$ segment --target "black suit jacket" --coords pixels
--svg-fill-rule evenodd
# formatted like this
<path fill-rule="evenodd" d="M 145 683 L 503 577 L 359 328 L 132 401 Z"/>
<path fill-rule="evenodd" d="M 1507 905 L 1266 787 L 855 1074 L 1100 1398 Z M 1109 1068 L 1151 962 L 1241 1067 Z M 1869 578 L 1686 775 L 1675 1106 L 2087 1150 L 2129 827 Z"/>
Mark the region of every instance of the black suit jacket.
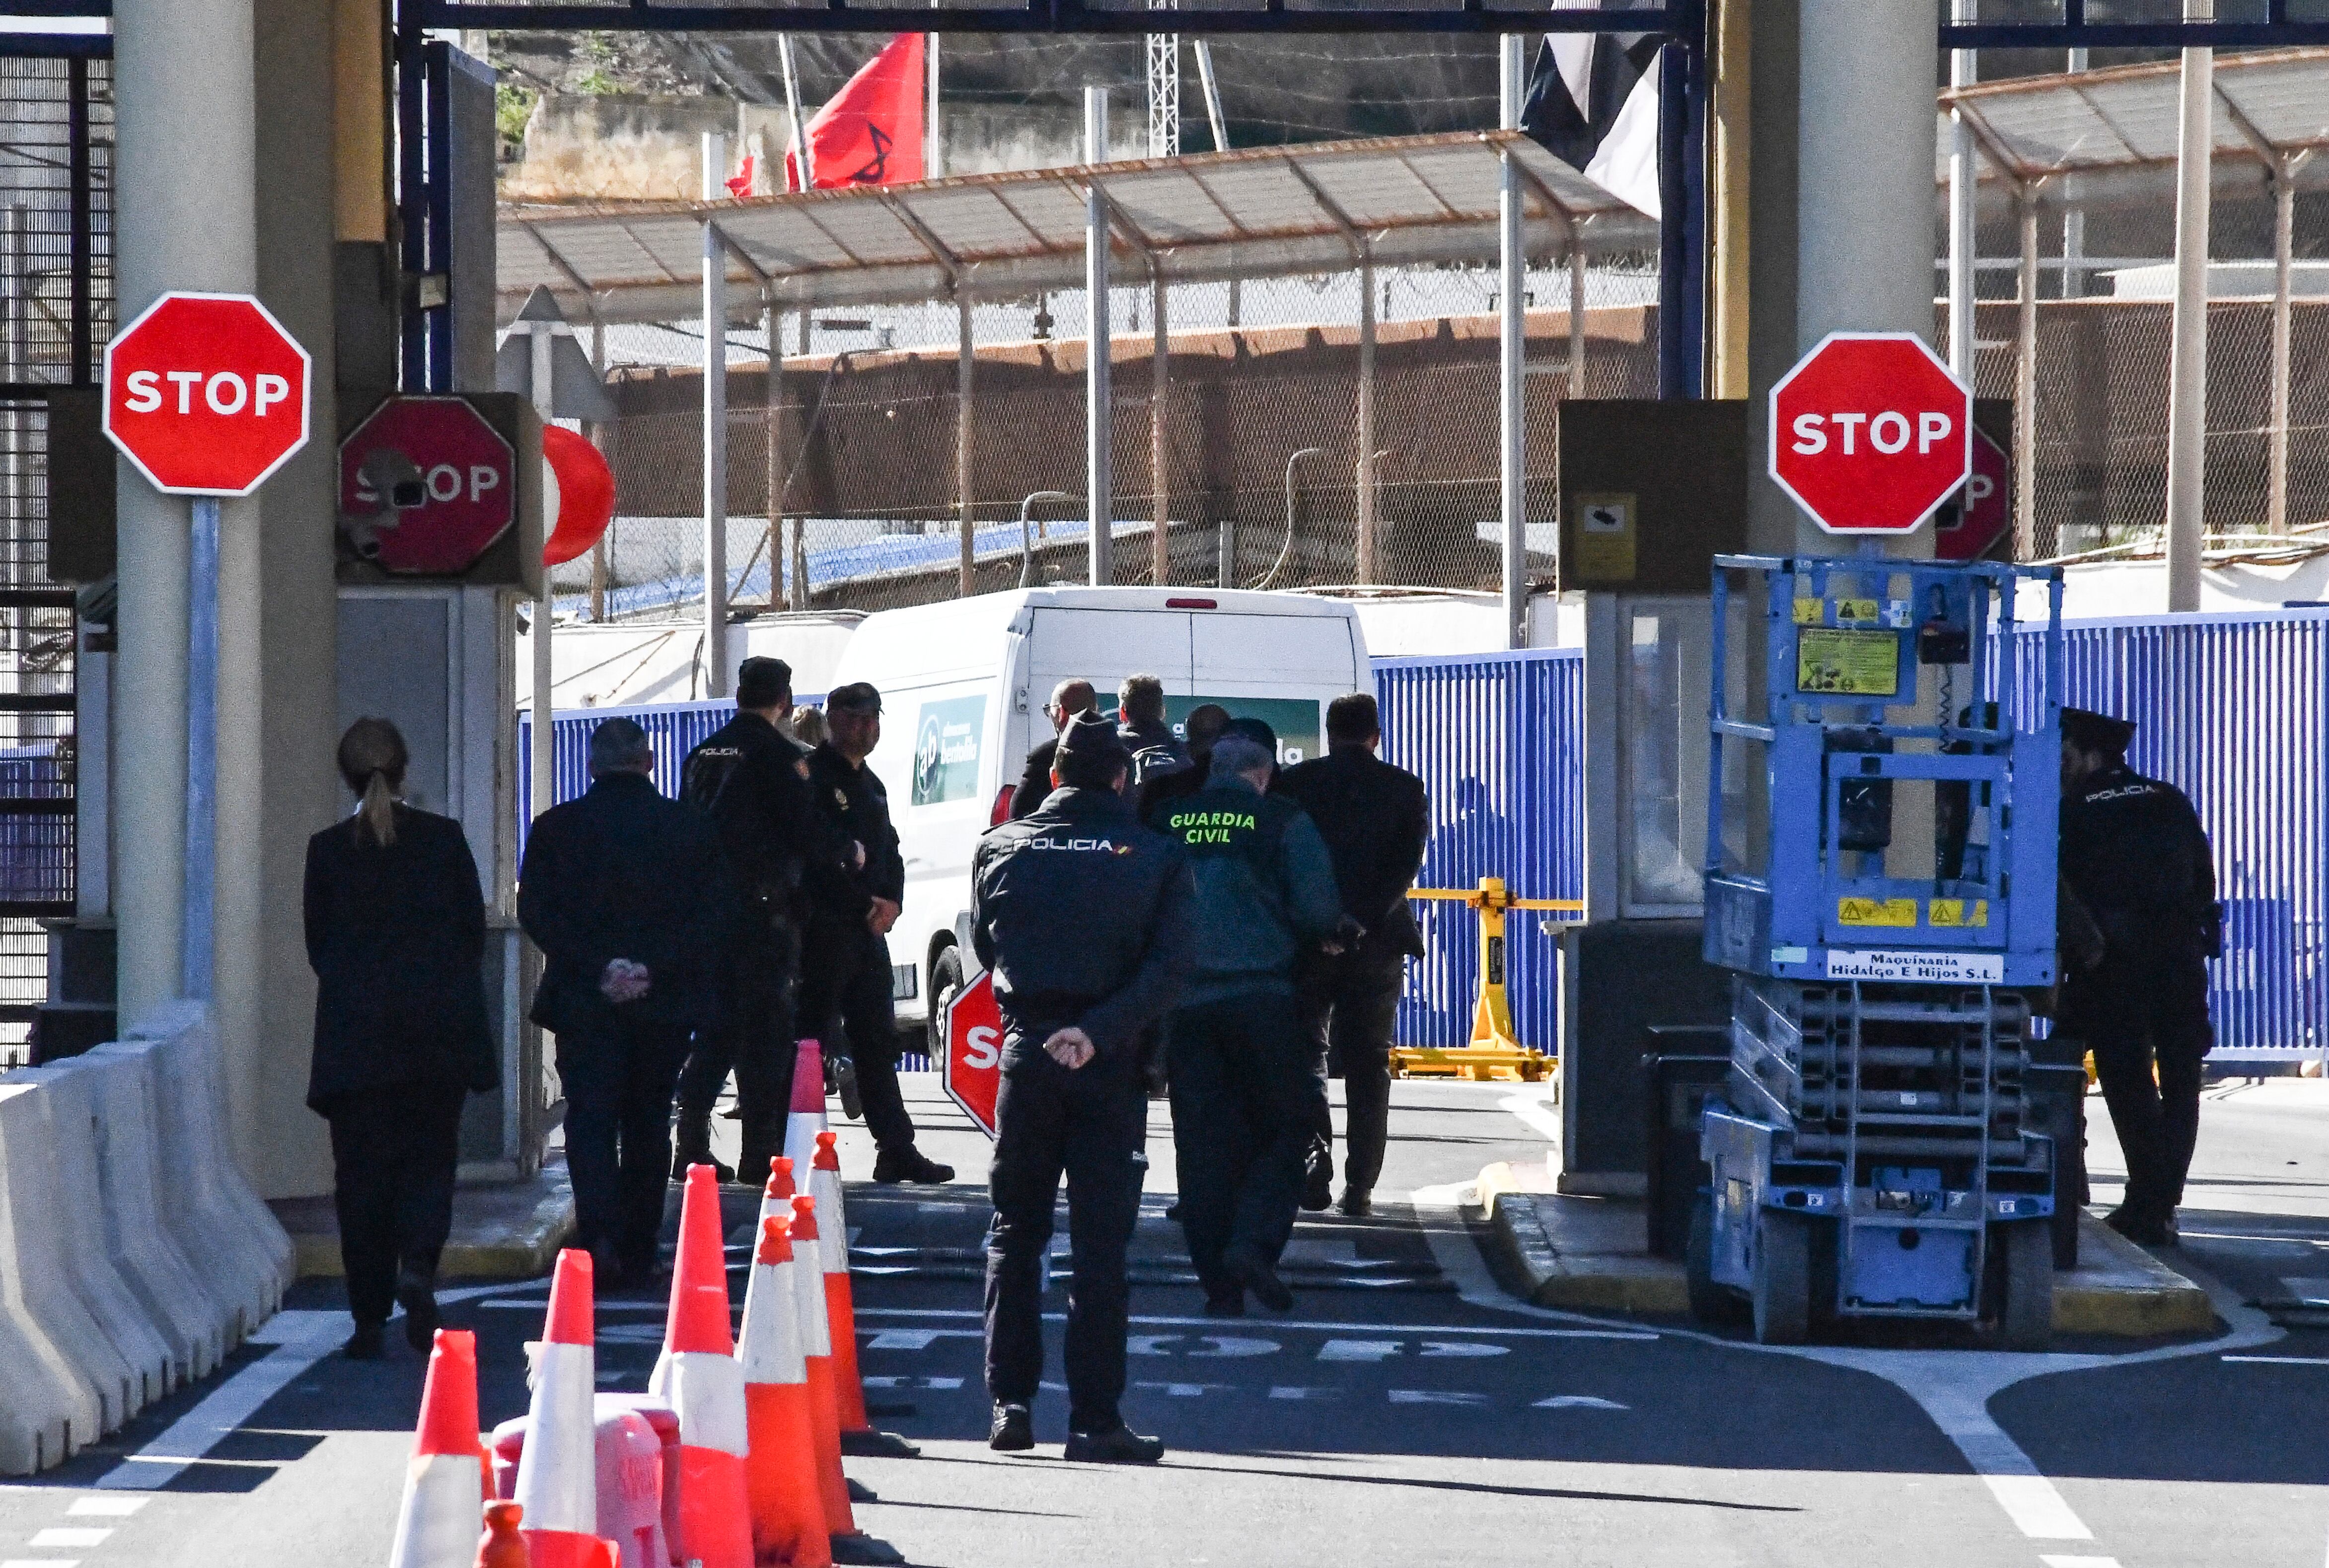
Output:
<path fill-rule="evenodd" d="M 662 796 L 646 775 L 626 773 L 601 776 L 583 797 L 555 807 L 533 822 L 520 875 L 520 924 L 544 953 L 544 971 L 533 1004 L 533 1020 L 561 1034 L 606 1028 L 624 1017 L 691 1029 L 716 1022 L 716 974 L 721 938 L 730 926 L 733 898 L 715 830 L 708 815 Z M 617 1008 L 598 989 L 606 965 L 618 956 L 646 965 L 652 980 L 647 996 Z"/>
<path fill-rule="evenodd" d="M 308 1105 L 320 1111 L 349 1095 L 391 1085 L 429 1082 L 486 1092 L 498 1084 L 497 1055 L 487 1021 L 482 965 L 486 927 L 476 866 L 457 822 L 398 804 L 393 844 L 375 845 L 352 818 L 315 834 L 307 845 L 303 899 L 306 951 L 317 981 Z"/>
<path fill-rule="evenodd" d="M 1017 821 L 1032 815 L 1046 801 L 1053 787 L 1050 776 L 1057 751 L 1057 739 L 1055 736 L 1032 747 L 1026 759 L 1022 779 L 1014 789 L 1010 802 L 1007 820 Z"/>
<path fill-rule="evenodd" d="M 1298 802 L 1311 816 L 1327 845 L 1346 913 L 1367 929 L 1360 956 L 1375 961 L 1422 956 L 1424 950 L 1407 894 L 1421 865 L 1429 836 L 1429 807 L 1425 787 L 1417 776 L 1379 759 L 1363 746 L 1347 746 L 1281 772 L 1277 788 Z"/>

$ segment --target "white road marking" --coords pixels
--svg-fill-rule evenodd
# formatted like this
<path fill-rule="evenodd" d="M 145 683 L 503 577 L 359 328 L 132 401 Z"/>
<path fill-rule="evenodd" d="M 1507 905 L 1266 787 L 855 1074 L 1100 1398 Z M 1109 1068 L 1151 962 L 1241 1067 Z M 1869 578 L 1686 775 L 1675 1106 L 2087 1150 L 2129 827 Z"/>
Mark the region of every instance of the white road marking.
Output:
<path fill-rule="evenodd" d="M 1316 1359 L 1323 1362 L 1377 1362 L 1400 1355 L 1402 1347 L 1401 1341 L 1331 1338 L 1317 1351 Z"/>
<path fill-rule="evenodd" d="M 9 1559 L 0 1561 L 0 1568 L 81 1568 L 77 1560 L 39 1559 Z"/>
<path fill-rule="evenodd" d="M 2041 1561 L 2048 1568 L 2121 1568 L 2118 1562 L 2115 1557 L 2051 1554 L 2041 1554 Z"/>
<path fill-rule="evenodd" d="M 877 1331 L 865 1346 L 866 1349 L 919 1351 L 929 1348 L 931 1345 L 942 1339 L 955 1338 L 983 1339 L 983 1330 L 939 1329 L 885 1329 Z"/>
<path fill-rule="evenodd" d="M 1234 1385 L 1172 1382 L 1136 1381 L 1133 1387 L 1158 1391 L 1171 1397 L 1197 1397 L 1211 1390 L 1234 1392 Z"/>
<path fill-rule="evenodd" d="M 1336 1388 L 1316 1388 L 1296 1385 L 1272 1385 L 1268 1394 L 1271 1400 L 1321 1402 L 1340 1398 L 1343 1391 Z"/>
<path fill-rule="evenodd" d="M 1446 1341 L 1425 1341 L 1419 1354 L 1423 1358 L 1471 1358 L 1490 1357 L 1509 1354 L 1511 1348 L 1507 1346 Z"/>
<path fill-rule="evenodd" d="M 2329 1357 L 2296 1357 L 2225 1355 L 2219 1358 L 2225 1363 L 2319 1366 L 2329 1366 Z"/>
<path fill-rule="evenodd" d="M 1541 1099 L 1519 1095 L 1508 1095 L 1499 1101 L 1499 1105 L 1556 1145 L 1561 1141 L 1562 1132 L 1559 1113 L 1552 1105 Z"/>
<path fill-rule="evenodd" d="M 140 1497 L 80 1498 L 71 1505 L 68 1511 L 71 1516 L 124 1517 L 133 1515 L 144 1507 L 149 1499 Z"/>
<path fill-rule="evenodd" d="M 1389 1391 L 1389 1403 L 1397 1405 L 1438 1405 L 1472 1406 L 1485 1405 L 1488 1396 L 1485 1394 L 1449 1391 L 1392 1389 Z"/>
<path fill-rule="evenodd" d="M 2283 1277 L 2280 1282 L 2290 1295 L 2291 1300 L 2306 1306 L 2329 1306 L 2329 1277 Z"/>
<path fill-rule="evenodd" d="M 1374 1323 L 1355 1324 L 1346 1321 L 1274 1319 L 1271 1326 L 1276 1329 L 1342 1332 L 1360 1328 L 1376 1331 L 1421 1335 L 1448 1334 L 1532 1338 L 1576 1338 L 1647 1341 L 1661 1338 L 1657 1331 L 1617 1326 L 1573 1329 L 1528 1328 L 1507 1325 Z M 985 1315 L 978 1309 L 895 1308 L 859 1306 L 856 1316 L 977 1319 Z M 1219 1323 L 1218 1319 L 1193 1316 L 1134 1316 L 1127 1319 L 1132 1324 L 1173 1327 L 1208 1327 Z M 1504 1310 L 1567 1321 L 1583 1323 L 1598 1321 L 1576 1314 L 1533 1308 L 1507 1300 L 1495 1304 Z M 1046 1321 L 1064 1322 L 1064 1313 L 1046 1314 Z"/>
<path fill-rule="evenodd" d="M 878 1376 L 867 1375 L 861 1377 L 861 1385 L 866 1388 L 896 1389 L 922 1389 L 935 1391 L 958 1390 L 963 1386 L 964 1379 L 960 1377 L 941 1376 Z"/>
<path fill-rule="evenodd" d="M 1187 1354 L 1192 1358 L 1231 1358 L 1254 1357 L 1276 1354 L 1283 1347 L 1278 1342 L 1264 1339 L 1219 1335 L 1201 1336 L 1202 1342 L 1212 1348 L 1190 1350 Z"/>
<path fill-rule="evenodd" d="M 273 1396 L 338 1347 L 347 1331 L 349 1320 L 342 1312 L 319 1310 L 281 1310 L 250 1338 L 250 1343 L 275 1347 L 234 1373 L 183 1416 L 93 1484 L 100 1490 L 151 1491 L 164 1487 L 250 1418 Z"/>
<path fill-rule="evenodd" d="M 1531 1408 L 1575 1408 L 1627 1411 L 1631 1407 L 1599 1396 L 1576 1395 L 1553 1395 L 1533 1403 Z"/>
<path fill-rule="evenodd" d="M 101 1545 L 113 1532 L 111 1528 L 82 1527 L 52 1527 L 39 1530 L 27 1544 L 35 1548 L 49 1547 L 84 1548 Z"/>

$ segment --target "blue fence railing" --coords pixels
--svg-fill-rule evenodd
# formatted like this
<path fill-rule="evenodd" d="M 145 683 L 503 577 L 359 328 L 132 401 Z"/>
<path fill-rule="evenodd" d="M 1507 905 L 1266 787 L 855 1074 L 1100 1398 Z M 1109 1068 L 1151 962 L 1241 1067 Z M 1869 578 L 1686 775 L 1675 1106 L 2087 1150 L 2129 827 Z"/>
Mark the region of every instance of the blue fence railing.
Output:
<path fill-rule="evenodd" d="M 1570 899 L 1583 897 L 1585 823 L 1583 779 L 1584 660 L 1579 650 L 1548 650 L 1462 657 L 1378 659 L 1374 671 L 1388 760 L 1420 776 L 1430 795 L 1433 828 L 1419 885 L 1447 888 L 1474 887 L 1485 876 L 1500 876 L 1518 897 Z M 1456 1047 L 1469 1039 L 1480 966 L 1477 915 L 1462 904 L 1418 903 L 1427 956 L 1411 969 L 1399 1012 L 1398 1039 L 1405 1046 Z M 1506 925 L 1507 992 L 1518 1039 L 1549 1050 L 1558 1039 L 1557 925 L 1520 912 Z"/>

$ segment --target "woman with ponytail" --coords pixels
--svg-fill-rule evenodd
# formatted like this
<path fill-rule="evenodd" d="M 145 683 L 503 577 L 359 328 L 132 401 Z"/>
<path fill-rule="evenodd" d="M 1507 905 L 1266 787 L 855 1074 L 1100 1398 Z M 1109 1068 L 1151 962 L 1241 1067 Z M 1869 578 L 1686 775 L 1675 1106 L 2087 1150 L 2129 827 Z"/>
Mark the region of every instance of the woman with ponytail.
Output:
<path fill-rule="evenodd" d="M 329 1121 L 335 1168 L 335 1202 L 354 1331 L 344 1353 L 356 1359 L 378 1358 L 393 1305 L 406 1308 L 406 1338 L 418 1352 L 429 1350 L 438 1321 L 434 1276 L 449 1229 L 463 1099 L 498 1085 L 497 1057 L 487 1019 L 483 968 L 486 926 L 476 865 L 457 822 L 409 806 L 402 798 L 409 754 L 398 728 L 386 719 L 363 718 L 349 728 L 338 746 L 337 768 L 358 803 L 352 815 L 311 837 L 306 856 L 304 906 L 306 948 L 318 981 L 308 1106 Z"/>

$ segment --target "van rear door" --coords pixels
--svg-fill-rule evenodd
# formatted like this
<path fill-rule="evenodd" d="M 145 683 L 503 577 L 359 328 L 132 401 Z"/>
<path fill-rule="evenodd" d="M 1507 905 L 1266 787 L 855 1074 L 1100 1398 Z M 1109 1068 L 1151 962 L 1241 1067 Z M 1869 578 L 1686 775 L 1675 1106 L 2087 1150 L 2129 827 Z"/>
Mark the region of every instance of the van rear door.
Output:
<path fill-rule="evenodd" d="M 1177 610 L 1057 608 L 1039 606 L 1033 609 L 1029 638 L 1029 702 L 1031 710 L 1048 701 L 1052 688 L 1062 680 L 1081 679 L 1092 682 L 1104 711 L 1112 709 L 1117 690 L 1125 677 L 1137 673 L 1155 674 L 1171 694 L 1191 690 L 1191 613 Z"/>
<path fill-rule="evenodd" d="M 1236 717 L 1259 718 L 1269 723 L 1278 737 L 1281 765 L 1287 765 L 1323 754 L 1323 705 L 1334 697 L 1363 689 L 1359 655 L 1352 635 L 1353 621 L 1344 616 L 1197 613 L 1191 616 L 1191 697 L 1168 705 L 1168 716 L 1177 728 L 1191 707 L 1208 700 L 1222 704 Z"/>

